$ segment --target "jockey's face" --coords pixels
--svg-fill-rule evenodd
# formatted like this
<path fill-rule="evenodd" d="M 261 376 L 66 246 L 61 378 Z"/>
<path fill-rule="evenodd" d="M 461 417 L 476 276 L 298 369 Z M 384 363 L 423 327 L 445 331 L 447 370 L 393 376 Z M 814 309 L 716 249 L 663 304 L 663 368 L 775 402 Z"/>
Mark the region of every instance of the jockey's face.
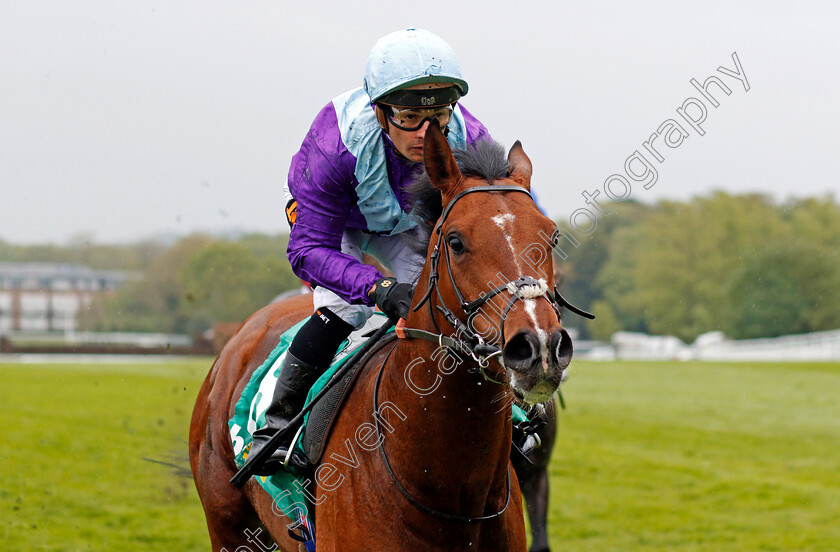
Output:
<path fill-rule="evenodd" d="M 431 121 L 426 121 L 418 130 L 412 131 L 405 131 L 391 125 L 390 129 L 389 136 L 396 149 L 406 158 L 410 161 L 415 162 L 423 162 L 423 147 L 425 134 Z"/>

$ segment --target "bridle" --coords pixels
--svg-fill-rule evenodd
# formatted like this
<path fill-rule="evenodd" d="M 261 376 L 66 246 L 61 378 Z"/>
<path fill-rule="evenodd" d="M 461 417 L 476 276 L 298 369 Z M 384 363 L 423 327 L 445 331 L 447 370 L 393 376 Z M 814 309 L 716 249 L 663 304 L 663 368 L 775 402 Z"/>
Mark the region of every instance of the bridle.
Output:
<path fill-rule="evenodd" d="M 468 302 L 456 283 L 452 270 L 449 245 L 441 229 L 456 203 L 468 194 L 482 192 L 520 192 L 532 197 L 529 191 L 522 187 L 514 185 L 485 185 L 462 190 L 445 206 L 432 234 L 437 234 L 437 240 L 429 259 L 430 265 L 429 279 L 425 294 L 412 310 L 418 311 L 424 303 L 428 303 L 432 321 L 437 333 L 411 328 L 398 328 L 398 336 L 401 332 L 406 337 L 416 337 L 436 342 L 442 347 L 448 347 L 468 355 L 477 362 L 481 373 L 488 381 L 504 384 L 489 377 L 485 370 L 489 365 L 490 358 L 500 355 L 505 344 L 504 327 L 507 316 L 519 299 L 531 299 L 542 297 L 552 306 L 558 318 L 562 320 L 562 311 L 564 307 L 581 316 L 592 319 L 593 315 L 570 304 L 559 292 L 555 286 L 552 294 L 544 278 L 535 278 L 531 276 L 522 276 L 499 286 Z M 475 316 L 486 302 L 504 292 L 508 292 L 510 296 L 501 316 L 499 344 L 491 344 L 486 342 L 474 325 Z M 440 262 L 442 254 L 446 262 L 446 268 L 450 283 L 460 306 L 467 318 L 466 324 L 447 306 L 438 285 Z M 455 330 L 454 336 L 444 335 L 438 326 L 434 313 L 435 307 Z M 430 299 L 433 291 L 437 294 L 437 304 L 434 308 Z"/>

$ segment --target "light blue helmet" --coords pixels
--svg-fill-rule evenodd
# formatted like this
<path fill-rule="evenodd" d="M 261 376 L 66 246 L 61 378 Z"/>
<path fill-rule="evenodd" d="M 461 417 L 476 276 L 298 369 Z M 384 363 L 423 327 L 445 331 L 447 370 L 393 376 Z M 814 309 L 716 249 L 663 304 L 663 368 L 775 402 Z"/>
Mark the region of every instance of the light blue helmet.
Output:
<path fill-rule="evenodd" d="M 419 84 L 440 82 L 445 83 L 454 83 L 460 90 L 460 96 L 466 95 L 468 91 L 468 83 L 462 78 L 460 66 L 452 49 L 443 39 L 428 31 L 420 29 L 409 28 L 388 34 L 377 41 L 368 57 L 364 79 L 364 88 L 373 103 L 396 90 Z"/>

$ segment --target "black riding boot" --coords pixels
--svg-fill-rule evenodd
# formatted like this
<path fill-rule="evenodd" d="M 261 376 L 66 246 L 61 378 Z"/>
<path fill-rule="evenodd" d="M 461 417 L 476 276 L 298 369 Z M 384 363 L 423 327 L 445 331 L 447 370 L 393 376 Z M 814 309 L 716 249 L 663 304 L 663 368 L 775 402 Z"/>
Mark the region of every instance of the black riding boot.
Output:
<path fill-rule="evenodd" d="M 339 345 L 349 335 L 353 328 L 327 309 L 319 309 L 299 331 L 288 350 L 275 388 L 271 404 L 265 414 L 265 425 L 254 432 L 249 457 L 255 455 L 277 432 L 285 429 L 289 423 L 303 408 L 308 391 L 312 385 L 329 365 Z M 271 475 L 277 472 L 284 462 L 296 428 L 291 428 L 286 433 L 281 444 L 268 459 L 255 469 L 255 475 Z M 290 463 L 300 464 L 303 459 L 293 458 Z"/>
<path fill-rule="evenodd" d="M 265 414 L 265 425 L 254 432 L 249 456 L 255 455 L 277 432 L 286 428 L 291 420 L 302 410 L 308 390 L 321 374 L 321 369 L 309 365 L 299 360 L 289 351 L 286 355 L 273 395 L 272 402 Z M 278 471 L 284 462 L 288 452 L 288 448 L 294 435 L 294 429 L 290 429 L 287 433 L 284 444 L 280 445 L 255 471 L 255 475 L 270 475 Z"/>
<path fill-rule="evenodd" d="M 511 458 L 515 463 L 522 462 L 533 465 L 533 463 L 527 455 L 532 451 L 541 446 L 541 439 L 538 433 L 547 423 L 547 419 L 544 406 L 540 404 L 533 406 L 528 413 L 528 420 L 520 423 L 513 426 L 511 453 Z"/>

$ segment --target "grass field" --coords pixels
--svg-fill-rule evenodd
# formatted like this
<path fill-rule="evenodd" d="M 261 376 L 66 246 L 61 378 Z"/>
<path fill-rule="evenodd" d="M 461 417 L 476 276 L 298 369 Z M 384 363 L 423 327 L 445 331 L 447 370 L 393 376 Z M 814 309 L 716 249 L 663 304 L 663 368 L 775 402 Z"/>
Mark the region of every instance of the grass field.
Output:
<path fill-rule="evenodd" d="M 171 461 L 188 468 L 186 441 L 192 404 L 211 361 L 206 360 L 161 364 L 106 364 L 51 366 L 41 365 L 0 365 L 0 398 L 3 433 L 0 457 L 0 520 L 0 549 L 8 551 L 84 551 L 175 551 L 210 550 L 203 515 L 192 480 L 173 475 L 170 468 L 144 460 L 150 458 Z"/>
<path fill-rule="evenodd" d="M 560 413 L 559 437 L 551 468 L 552 484 L 550 532 L 554 551 L 840 551 L 840 364 L 608 363 L 575 362 L 563 392 L 569 409 Z M 0 449 L 0 546 L 1 550 L 209 551 L 203 515 L 191 480 L 175 476 L 170 468 L 143 459 L 148 457 L 187 466 L 185 442 L 193 400 L 210 364 L 208 360 L 155 364 L 0 365 L 0 422 L 3 428 Z"/>

